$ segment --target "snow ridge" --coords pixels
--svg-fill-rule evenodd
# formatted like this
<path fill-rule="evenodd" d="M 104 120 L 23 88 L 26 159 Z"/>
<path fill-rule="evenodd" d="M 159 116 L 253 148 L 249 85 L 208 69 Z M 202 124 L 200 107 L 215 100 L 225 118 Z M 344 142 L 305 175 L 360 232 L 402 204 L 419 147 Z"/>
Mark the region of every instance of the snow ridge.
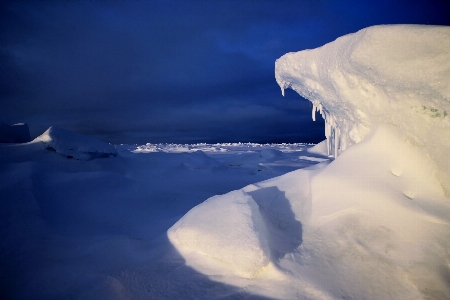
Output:
<path fill-rule="evenodd" d="M 114 146 L 102 141 L 86 136 L 60 128 L 52 126 L 41 135 L 34 140 L 36 142 L 42 142 L 45 146 L 47 150 L 53 151 L 69 158 L 80 160 L 89 160 L 97 158 L 104 158 L 117 155 L 117 151 Z"/>

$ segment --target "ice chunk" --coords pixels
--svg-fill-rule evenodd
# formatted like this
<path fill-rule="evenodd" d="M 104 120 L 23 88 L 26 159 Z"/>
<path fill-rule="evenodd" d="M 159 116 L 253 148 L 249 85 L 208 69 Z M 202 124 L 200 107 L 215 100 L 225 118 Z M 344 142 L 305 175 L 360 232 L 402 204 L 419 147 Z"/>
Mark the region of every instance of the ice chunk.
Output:
<path fill-rule="evenodd" d="M 36 142 L 40 142 L 44 143 L 47 150 L 54 151 L 69 158 L 80 160 L 89 160 L 97 158 L 103 158 L 111 156 L 116 156 L 117 154 L 115 147 L 105 142 L 83 135 L 60 128 L 52 126 L 41 135 L 34 140 Z"/>
<path fill-rule="evenodd" d="M 328 154 L 332 153 L 336 156 L 348 147 L 363 140 L 366 135 L 380 124 L 390 124 L 406 140 L 420 148 L 435 161 L 437 169 L 437 175 L 450 196 L 450 162 L 448 155 L 450 147 L 450 26 L 405 25 L 384 25 L 371 27 L 341 37 L 334 41 L 316 49 L 287 54 L 276 60 L 275 77 L 282 90 L 289 87 L 313 103 L 313 117 L 318 106 L 325 120 L 325 135 L 328 141 Z M 306 68 L 310 65 L 316 68 Z"/>
<path fill-rule="evenodd" d="M 25 143 L 31 141 L 31 138 L 28 125 L 25 123 L 20 123 L 12 125 L 11 126 L 4 123 L 0 122 L 0 143 Z"/>

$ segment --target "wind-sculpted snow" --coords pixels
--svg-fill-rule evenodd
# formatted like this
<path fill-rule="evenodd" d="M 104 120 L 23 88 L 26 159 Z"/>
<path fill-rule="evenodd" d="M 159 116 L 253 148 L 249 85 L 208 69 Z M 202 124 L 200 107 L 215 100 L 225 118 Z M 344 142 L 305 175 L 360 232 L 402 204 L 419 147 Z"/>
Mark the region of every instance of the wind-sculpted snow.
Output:
<path fill-rule="evenodd" d="M 312 102 L 313 120 L 318 110 L 326 122 L 325 132 L 330 153 L 336 156 L 350 146 L 363 140 L 366 135 L 379 124 L 390 124 L 410 143 L 421 148 L 426 155 L 430 155 L 436 163 L 438 178 L 450 193 L 450 162 L 448 156 L 450 146 L 450 27 L 441 26 L 407 25 L 385 25 L 370 27 L 342 37 L 317 49 L 286 54 L 276 61 L 275 70 L 276 79 L 282 90 L 290 88 Z"/>
<path fill-rule="evenodd" d="M 116 156 L 117 152 L 114 146 L 99 140 L 60 128 L 52 126 L 41 135 L 34 140 L 36 142 L 41 142 L 45 145 L 46 149 L 65 156 L 68 158 L 72 158 L 82 160 L 88 160 L 98 158 L 103 158 L 111 156 Z"/>
<path fill-rule="evenodd" d="M 450 297 L 450 289 L 447 282 L 450 271 L 448 267 L 450 243 L 450 205 L 438 180 L 433 176 L 434 170 L 432 160 L 395 134 L 387 126 L 381 126 L 362 141 L 341 154 L 335 161 L 322 163 L 248 186 L 240 190 L 213 197 L 192 209 L 168 231 L 169 239 L 186 260 L 187 264 L 205 274 L 225 283 L 246 287 L 250 292 L 279 299 L 397 299 L 445 299 Z"/>
<path fill-rule="evenodd" d="M 190 249 L 208 257 L 216 259 L 230 265 L 232 270 L 238 270 L 244 277 L 255 277 L 269 262 L 269 252 L 266 229 L 258 206 L 253 198 L 241 191 L 233 191 L 221 197 L 213 197 L 202 203 L 201 207 L 195 207 L 181 219 L 167 232 L 171 242 L 182 246 L 181 249 Z"/>

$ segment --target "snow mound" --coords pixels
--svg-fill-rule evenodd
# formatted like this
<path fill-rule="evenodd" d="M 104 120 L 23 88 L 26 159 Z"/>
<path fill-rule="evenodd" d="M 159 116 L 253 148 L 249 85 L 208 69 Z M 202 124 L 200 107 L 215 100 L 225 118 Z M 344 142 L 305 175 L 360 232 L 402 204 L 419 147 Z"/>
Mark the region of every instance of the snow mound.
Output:
<path fill-rule="evenodd" d="M 401 134 L 401 138 L 422 149 L 424 153 L 433 158 L 437 168 L 436 176 L 450 193 L 450 162 L 448 155 L 450 148 L 450 27 L 444 26 L 404 25 L 385 25 L 370 27 L 342 37 L 317 49 L 286 54 L 276 61 L 275 70 L 276 79 L 282 90 L 291 88 L 313 103 L 312 115 L 314 119 L 318 110 L 326 122 L 325 135 L 328 142 L 328 152 L 337 156 L 348 147 L 361 141 L 378 124 L 392 124 Z"/>
<path fill-rule="evenodd" d="M 57 127 L 51 126 L 41 135 L 34 140 L 34 142 L 42 142 L 45 146 L 47 150 L 53 151 L 66 157 L 81 160 L 89 160 L 97 158 L 104 158 L 117 155 L 116 149 L 111 145 L 102 141 Z"/>
<path fill-rule="evenodd" d="M 421 299 L 425 298 L 444 299 L 450 297 L 450 290 L 447 283 L 450 240 L 450 205 L 439 182 L 433 175 L 434 170 L 431 158 L 423 155 L 418 149 L 398 137 L 389 126 L 379 126 L 361 142 L 351 147 L 330 164 L 315 168 L 302 169 L 237 190 L 222 196 L 215 196 L 191 210 L 167 232 L 170 240 L 192 268 L 228 284 L 242 285 L 252 293 L 279 299 L 296 299 L 299 294 L 308 299 Z M 253 278 L 251 283 L 233 278 L 230 274 Z"/>
<path fill-rule="evenodd" d="M 269 252 L 267 241 L 266 229 L 257 205 L 253 199 L 242 191 L 238 190 L 229 193 L 223 196 L 215 196 L 192 209 L 174 225 L 168 231 L 169 240 L 175 245 L 180 252 L 195 252 L 201 255 L 218 260 L 230 266 L 232 270 L 237 270 L 240 275 L 247 277 L 255 277 L 269 262 Z"/>
<path fill-rule="evenodd" d="M 11 126 L 0 122 L 0 143 L 25 143 L 31 141 L 31 138 L 28 125 L 25 123 L 20 123 L 12 125 Z"/>

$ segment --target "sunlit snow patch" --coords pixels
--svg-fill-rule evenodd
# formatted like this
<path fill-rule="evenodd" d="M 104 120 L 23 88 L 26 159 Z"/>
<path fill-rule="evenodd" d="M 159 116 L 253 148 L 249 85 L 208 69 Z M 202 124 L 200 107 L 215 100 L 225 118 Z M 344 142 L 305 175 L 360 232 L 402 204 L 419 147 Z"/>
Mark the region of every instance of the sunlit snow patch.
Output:
<path fill-rule="evenodd" d="M 41 135 L 34 140 L 34 142 L 42 142 L 45 146 L 47 150 L 53 151 L 66 157 L 81 160 L 89 160 L 97 158 L 103 158 L 117 155 L 116 149 L 111 145 L 102 141 L 57 127 L 52 126 Z"/>
<path fill-rule="evenodd" d="M 237 270 L 240 275 L 247 277 L 255 277 L 269 262 L 269 251 L 267 243 L 266 229 L 257 205 L 252 198 L 241 191 L 235 191 L 223 196 L 212 197 L 199 206 L 192 209 L 168 231 L 168 236 L 171 242 L 176 245 L 179 250 L 185 253 L 194 251 L 209 258 L 221 261 L 232 270 Z"/>

